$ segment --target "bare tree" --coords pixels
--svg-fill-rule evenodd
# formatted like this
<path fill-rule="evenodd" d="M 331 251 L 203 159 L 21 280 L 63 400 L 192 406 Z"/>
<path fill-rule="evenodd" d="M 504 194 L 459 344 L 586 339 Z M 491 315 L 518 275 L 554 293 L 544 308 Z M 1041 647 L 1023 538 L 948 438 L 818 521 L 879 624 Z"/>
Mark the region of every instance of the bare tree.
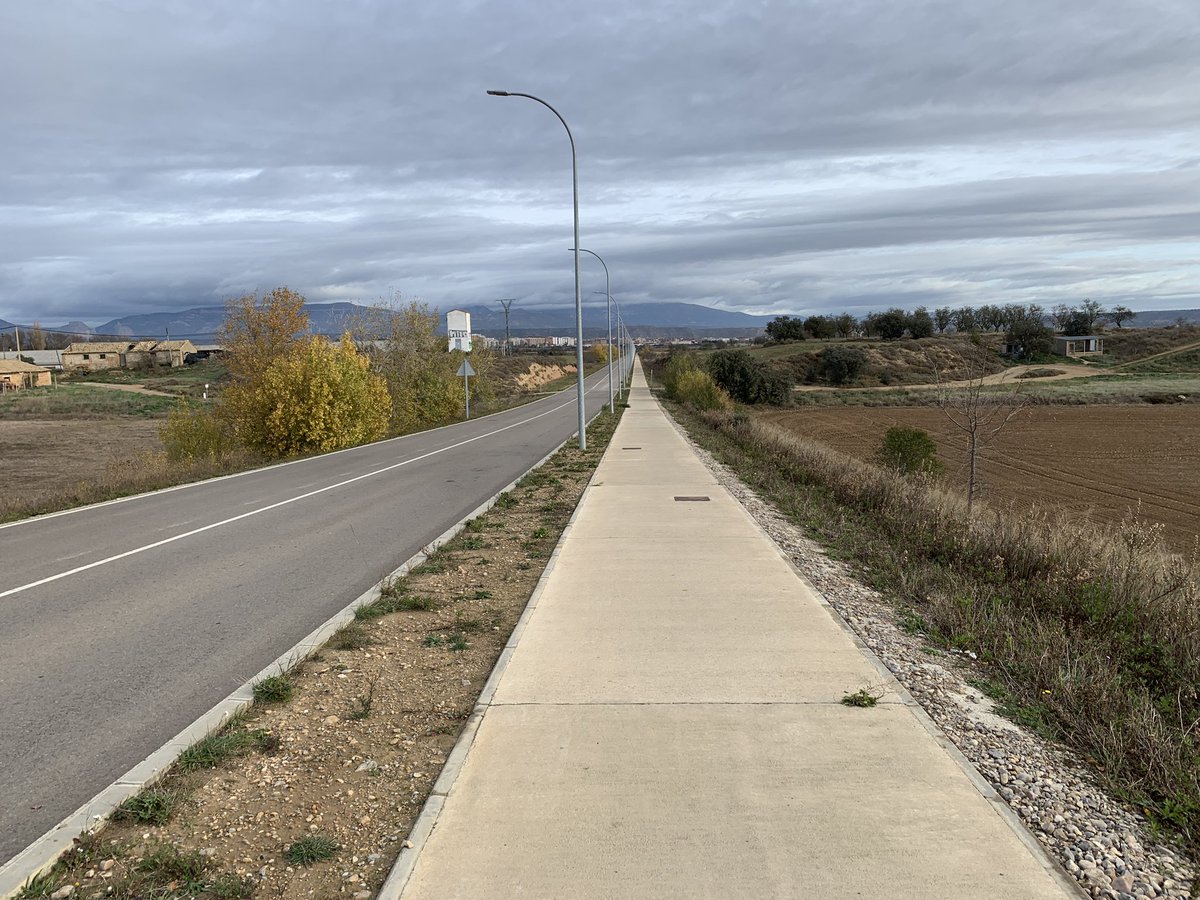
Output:
<path fill-rule="evenodd" d="M 968 517 L 973 513 L 974 503 L 979 491 L 979 457 L 1000 434 L 1013 418 L 1029 404 L 1029 397 L 1021 392 L 1020 384 L 1005 383 L 1002 376 L 990 384 L 987 375 L 970 362 L 960 357 L 958 367 L 970 373 L 967 379 L 957 382 L 950 382 L 944 378 L 944 370 L 930 357 L 936 380 L 935 402 L 947 419 L 966 437 L 968 458 L 967 471 L 967 489 Z"/>

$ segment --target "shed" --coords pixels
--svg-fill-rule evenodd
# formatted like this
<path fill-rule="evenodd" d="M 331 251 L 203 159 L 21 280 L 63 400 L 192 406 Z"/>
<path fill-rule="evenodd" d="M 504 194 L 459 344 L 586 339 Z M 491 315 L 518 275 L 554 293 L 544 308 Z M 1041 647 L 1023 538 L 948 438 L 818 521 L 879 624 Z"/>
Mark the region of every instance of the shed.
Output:
<path fill-rule="evenodd" d="M 1104 350 L 1102 336 L 1090 335 L 1092 336 L 1055 336 L 1055 354 L 1070 357 L 1077 357 L 1102 354 Z"/>
<path fill-rule="evenodd" d="M 52 382 L 51 374 L 48 368 L 27 363 L 22 360 L 0 360 L 0 392 L 31 387 L 51 386 Z"/>
<path fill-rule="evenodd" d="M 153 347 L 154 361 L 157 365 L 173 367 L 183 366 L 188 355 L 196 354 L 198 348 L 189 340 L 166 340 L 156 342 Z"/>

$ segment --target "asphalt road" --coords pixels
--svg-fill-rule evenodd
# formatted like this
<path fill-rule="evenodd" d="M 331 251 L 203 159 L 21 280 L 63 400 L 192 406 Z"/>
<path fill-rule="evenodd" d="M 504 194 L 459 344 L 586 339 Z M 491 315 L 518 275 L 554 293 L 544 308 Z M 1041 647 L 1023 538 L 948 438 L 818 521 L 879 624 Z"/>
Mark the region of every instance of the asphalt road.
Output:
<path fill-rule="evenodd" d="M 103 505 L 0 526 L 0 865 L 7 861 L 247 680 L 575 432 L 574 389 L 494 416 L 332 454 Z M 607 383 L 599 373 L 588 380 L 588 418 L 607 401 Z"/>

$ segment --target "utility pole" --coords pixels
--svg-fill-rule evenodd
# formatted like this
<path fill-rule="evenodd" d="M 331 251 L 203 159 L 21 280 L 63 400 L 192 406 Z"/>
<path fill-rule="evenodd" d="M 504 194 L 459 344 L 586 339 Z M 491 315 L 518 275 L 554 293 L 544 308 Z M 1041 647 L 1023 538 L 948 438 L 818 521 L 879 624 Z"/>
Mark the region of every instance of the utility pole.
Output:
<path fill-rule="evenodd" d="M 510 308 L 516 298 L 505 298 L 498 301 L 503 306 L 505 317 L 505 343 L 504 356 L 511 356 L 511 337 L 509 323 Z"/>
<path fill-rule="evenodd" d="M 19 329 L 19 325 L 14 325 L 14 331 L 16 347 L 16 352 L 18 357 L 20 356 L 21 352 Z"/>

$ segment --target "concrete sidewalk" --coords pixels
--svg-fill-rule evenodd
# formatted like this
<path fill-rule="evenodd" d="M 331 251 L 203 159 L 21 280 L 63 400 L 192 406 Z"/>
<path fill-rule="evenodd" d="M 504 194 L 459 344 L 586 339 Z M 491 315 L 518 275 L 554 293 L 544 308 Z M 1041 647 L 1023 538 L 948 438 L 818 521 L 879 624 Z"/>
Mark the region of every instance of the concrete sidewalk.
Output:
<path fill-rule="evenodd" d="M 648 394 L 639 368 L 624 417 L 549 571 L 459 770 L 449 769 L 428 807 L 435 826 L 400 863 L 382 895 L 415 898 L 747 897 L 1056 898 L 1080 895 L 1000 802 L 847 632 L 734 499 L 713 478 Z M 842 695 L 868 685 L 887 694 L 874 709 L 841 705 Z"/>

